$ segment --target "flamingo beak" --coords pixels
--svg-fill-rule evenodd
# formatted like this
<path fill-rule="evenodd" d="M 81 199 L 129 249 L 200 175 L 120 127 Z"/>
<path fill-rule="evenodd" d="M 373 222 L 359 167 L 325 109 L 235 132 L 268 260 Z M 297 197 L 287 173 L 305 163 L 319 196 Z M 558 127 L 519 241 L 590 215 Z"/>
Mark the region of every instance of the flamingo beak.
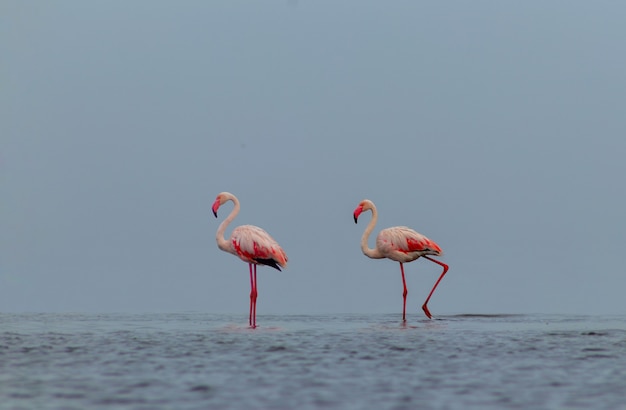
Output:
<path fill-rule="evenodd" d="M 353 214 L 355 224 L 357 223 L 358 219 L 358 218 L 362 212 L 363 211 L 363 207 L 359 205 L 355 210 Z"/>
<path fill-rule="evenodd" d="M 220 205 L 220 200 L 218 197 L 213 204 L 212 206 L 212 210 L 215 217 L 217 217 L 217 211 L 219 208 L 221 204 Z"/>

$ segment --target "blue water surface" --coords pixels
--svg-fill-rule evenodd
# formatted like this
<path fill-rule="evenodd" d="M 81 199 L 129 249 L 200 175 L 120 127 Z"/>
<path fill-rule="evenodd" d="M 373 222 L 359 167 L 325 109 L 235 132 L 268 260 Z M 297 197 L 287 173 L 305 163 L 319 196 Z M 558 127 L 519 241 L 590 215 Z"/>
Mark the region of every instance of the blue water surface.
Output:
<path fill-rule="evenodd" d="M 415 318 L 403 324 L 397 315 L 258 315 L 258 329 L 247 328 L 247 317 L 198 313 L 144 314 L 43 314 L 0 314 L 0 409 L 399 409 L 626 409 L 626 316 L 500 315 L 449 315 L 432 320 Z"/>

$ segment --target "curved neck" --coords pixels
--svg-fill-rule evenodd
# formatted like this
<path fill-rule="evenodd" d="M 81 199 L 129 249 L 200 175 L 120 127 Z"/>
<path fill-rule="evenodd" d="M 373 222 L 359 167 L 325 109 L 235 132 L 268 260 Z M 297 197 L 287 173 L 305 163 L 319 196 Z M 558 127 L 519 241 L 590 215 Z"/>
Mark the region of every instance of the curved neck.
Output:
<path fill-rule="evenodd" d="M 227 227 L 235 218 L 238 214 L 240 209 L 240 203 L 236 197 L 233 196 L 228 198 L 230 200 L 234 203 L 234 207 L 226 219 L 220 224 L 216 233 L 216 240 L 219 248 L 222 250 L 233 253 L 229 241 L 225 238 L 224 234 Z"/>
<path fill-rule="evenodd" d="M 372 205 L 371 209 L 372 217 L 363 234 L 361 240 L 361 249 L 364 254 L 370 258 L 379 259 L 383 257 L 378 249 L 373 249 L 368 247 L 368 239 L 375 226 L 377 222 L 378 217 L 376 207 Z"/>

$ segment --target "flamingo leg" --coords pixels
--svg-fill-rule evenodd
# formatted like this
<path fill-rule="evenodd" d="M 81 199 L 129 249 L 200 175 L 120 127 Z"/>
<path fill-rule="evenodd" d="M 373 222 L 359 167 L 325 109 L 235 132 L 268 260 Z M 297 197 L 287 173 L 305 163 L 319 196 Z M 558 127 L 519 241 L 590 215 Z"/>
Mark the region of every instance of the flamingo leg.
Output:
<path fill-rule="evenodd" d="M 254 295 L 253 299 L 252 316 L 252 327 L 256 329 L 256 311 L 257 291 L 257 266 L 258 265 L 254 264 L 254 292 L 253 290 Z"/>
<path fill-rule="evenodd" d="M 429 301 L 433 293 L 441 280 L 444 276 L 448 270 L 448 265 L 446 264 L 431 258 L 427 256 L 422 256 L 425 258 L 433 262 L 438 264 L 443 267 L 443 271 L 430 292 L 427 298 L 422 307 L 422 308 L 424 312 L 428 318 L 432 318 L 432 316 L 427 306 L 427 304 Z"/>
<path fill-rule="evenodd" d="M 253 277 L 253 270 L 252 263 L 249 263 L 250 279 L 251 288 L 250 297 L 249 319 L 249 325 L 252 326 L 253 306 L 254 297 L 255 289 L 255 285 Z"/>
<path fill-rule="evenodd" d="M 400 266 L 401 270 L 403 285 L 403 316 L 402 320 L 406 322 L 406 313 L 405 315 L 406 309 L 406 300 L 408 292 L 406 284 L 404 271 L 403 267 L 403 263 L 400 262 Z"/>

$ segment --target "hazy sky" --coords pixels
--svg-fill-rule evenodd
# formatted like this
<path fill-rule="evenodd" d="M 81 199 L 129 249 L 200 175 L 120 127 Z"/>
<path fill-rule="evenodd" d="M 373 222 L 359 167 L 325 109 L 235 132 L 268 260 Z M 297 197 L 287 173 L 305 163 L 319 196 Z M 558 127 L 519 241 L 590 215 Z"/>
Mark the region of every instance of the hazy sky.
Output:
<path fill-rule="evenodd" d="M 0 12 L 0 311 L 179 311 L 248 313 L 248 265 L 216 248 L 215 230 L 233 207 L 225 205 L 216 220 L 209 209 L 217 193 L 228 190 L 240 198 L 242 209 L 232 226 L 252 223 L 265 229 L 285 248 L 290 260 L 286 272 L 260 267 L 258 313 L 401 312 L 401 278 L 397 262 L 365 258 L 358 243 L 371 214 L 366 213 L 355 226 L 351 213 L 363 197 L 376 202 L 380 221 L 373 234 L 386 227 L 405 224 L 439 243 L 451 268 L 429 303 L 431 313 L 624 313 L 626 309 L 626 24 L 626 3 L 578 1 L 263 1 L 88 1 L 29 2 L 4 0 Z M 424 319 L 420 308 L 441 267 L 422 259 L 406 265 L 409 318 Z"/>

